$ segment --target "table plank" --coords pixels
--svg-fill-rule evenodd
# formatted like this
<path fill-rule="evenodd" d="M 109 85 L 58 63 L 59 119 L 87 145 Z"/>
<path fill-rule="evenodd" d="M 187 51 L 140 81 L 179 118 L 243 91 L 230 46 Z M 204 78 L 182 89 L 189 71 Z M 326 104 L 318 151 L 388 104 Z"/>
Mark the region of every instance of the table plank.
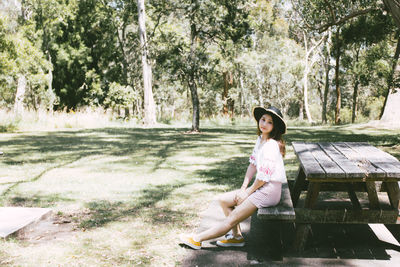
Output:
<path fill-rule="evenodd" d="M 368 155 L 368 160 L 376 167 L 381 169 L 386 172 L 386 177 L 396 178 L 400 178 L 400 162 L 396 158 L 389 154 L 367 143 L 348 142 L 352 149 L 353 149 L 362 155 Z"/>
<path fill-rule="evenodd" d="M 383 210 L 379 209 L 375 210 L 364 210 L 336 209 L 331 209 L 321 210 L 302 208 L 295 208 L 296 219 L 296 223 L 325 223 L 364 224 L 375 223 L 392 224 L 396 224 L 397 217 L 398 213 L 397 209 L 389 210 Z"/>
<path fill-rule="evenodd" d="M 301 165 L 302 165 L 306 178 L 324 178 L 326 177 L 326 173 L 312 154 L 308 149 L 306 143 L 302 142 L 293 142 L 292 145 L 296 154 L 297 154 L 299 160 Z"/>
<path fill-rule="evenodd" d="M 318 143 L 318 144 L 321 148 L 332 160 L 336 162 L 345 173 L 347 178 L 361 178 L 365 177 L 365 172 L 358 167 L 355 163 L 351 161 L 347 158 L 340 152 L 330 143 L 324 142 L 320 142 L 322 143 Z"/>
<path fill-rule="evenodd" d="M 355 163 L 362 170 L 363 170 L 366 178 L 385 178 L 386 176 L 386 172 L 379 168 L 377 168 L 368 161 L 366 157 L 368 155 L 359 154 L 358 152 L 351 148 L 351 146 L 344 142 L 336 142 L 338 143 L 333 143 L 333 146 L 347 158 L 351 161 Z"/>
<path fill-rule="evenodd" d="M 346 176 L 345 172 L 325 153 L 317 143 L 306 143 L 306 146 L 313 156 L 318 162 L 325 172 L 326 174 L 326 178 L 345 178 Z"/>

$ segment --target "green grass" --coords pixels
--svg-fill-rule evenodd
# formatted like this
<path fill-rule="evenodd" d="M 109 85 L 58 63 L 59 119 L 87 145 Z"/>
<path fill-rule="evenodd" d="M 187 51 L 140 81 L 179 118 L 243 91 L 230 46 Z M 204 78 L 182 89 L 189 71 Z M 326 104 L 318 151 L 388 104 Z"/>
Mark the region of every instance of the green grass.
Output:
<path fill-rule="evenodd" d="M 0 149 L 6 153 L 0 160 L 0 206 L 19 206 L 50 207 L 58 216 L 70 218 L 76 229 L 65 238 L 33 243 L 16 239 L 0 241 L 0 265 L 19 266 L 141 266 L 178 265 L 188 251 L 177 244 L 178 233 L 192 231 L 199 221 L 199 214 L 218 193 L 237 188 L 241 184 L 256 137 L 254 125 L 242 123 L 234 126 L 225 125 L 221 127 L 209 125 L 205 126 L 200 134 L 185 134 L 186 128 L 167 127 L 154 129 L 117 127 L 52 131 L 36 131 L 0 134 Z M 294 179 L 298 164 L 290 144 L 294 141 L 365 141 L 377 146 L 400 159 L 400 130 L 393 131 L 371 128 L 361 125 L 347 126 L 291 127 L 286 135 L 287 151 L 285 162 L 288 178 Z"/>

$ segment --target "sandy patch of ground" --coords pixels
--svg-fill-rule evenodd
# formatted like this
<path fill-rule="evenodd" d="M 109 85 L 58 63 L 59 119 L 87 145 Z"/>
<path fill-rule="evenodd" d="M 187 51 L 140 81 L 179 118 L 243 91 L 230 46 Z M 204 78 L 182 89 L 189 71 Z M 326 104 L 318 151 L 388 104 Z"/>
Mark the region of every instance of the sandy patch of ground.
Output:
<path fill-rule="evenodd" d="M 28 242 L 32 244 L 39 244 L 55 240 L 63 240 L 69 238 L 80 230 L 77 226 L 77 223 L 70 219 L 70 216 L 61 216 L 53 214 L 47 218 L 34 224 L 19 232 L 16 237 L 19 240 Z"/>

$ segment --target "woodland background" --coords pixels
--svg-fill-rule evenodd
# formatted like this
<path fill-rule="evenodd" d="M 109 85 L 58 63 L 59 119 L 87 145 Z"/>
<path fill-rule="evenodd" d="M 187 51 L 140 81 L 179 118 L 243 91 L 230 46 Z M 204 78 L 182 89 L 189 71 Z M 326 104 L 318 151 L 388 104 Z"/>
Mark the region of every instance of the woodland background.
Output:
<path fill-rule="evenodd" d="M 398 87 L 396 67 L 399 55 L 399 29 L 384 2 L 369 0 L 344 1 L 310 0 L 305 1 L 257 0 L 167 0 L 139 1 L 127 0 L 1 0 L 0 8 L 0 108 L 22 117 L 26 110 L 51 112 L 112 111 L 113 116 L 150 125 L 178 120 L 192 121 L 192 131 L 200 130 L 200 119 L 227 116 L 234 118 L 248 116 L 255 105 L 275 105 L 289 118 L 310 123 L 340 124 L 365 122 L 382 117 L 387 97 Z"/>

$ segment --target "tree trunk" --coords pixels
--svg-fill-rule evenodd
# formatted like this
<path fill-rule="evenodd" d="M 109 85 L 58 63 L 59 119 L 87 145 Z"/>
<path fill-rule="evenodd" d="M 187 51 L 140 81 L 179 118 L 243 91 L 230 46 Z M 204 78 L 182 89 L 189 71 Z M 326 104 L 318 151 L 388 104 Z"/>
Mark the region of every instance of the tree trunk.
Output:
<path fill-rule="evenodd" d="M 303 90 L 304 109 L 305 109 L 308 122 L 311 123 L 313 122 L 311 114 L 309 109 L 308 98 L 308 75 L 310 71 L 316 60 L 312 59 L 310 63 L 309 60 L 315 49 L 321 44 L 324 39 L 326 39 L 327 38 L 323 37 L 315 44 L 310 48 L 308 46 L 307 37 L 305 32 L 303 31 L 304 42 L 305 46 L 305 50 L 306 54 L 305 59 L 305 67 L 303 77 L 303 86 L 304 92 Z"/>
<path fill-rule="evenodd" d="M 300 121 L 304 120 L 304 102 L 305 101 L 301 100 L 299 102 L 299 120 L 302 120 Z"/>
<path fill-rule="evenodd" d="M 24 99 L 26 91 L 26 85 L 27 83 L 26 78 L 24 75 L 20 74 L 18 75 L 17 86 L 17 91 L 16 93 L 14 107 L 14 111 L 16 115 L 22 115 L 24 111 Z"/>
<path fill-rule="evenodd" d="M 336 125 L 340 124 L 341 120 L 340 115 L 341 103 L 341 99 L 340 82 L 339 78 L 340 72 L 339 74 L 340 68 L 339 70 L 340 64 L 340 44 L 339 35 L 340 33 L 339 28 L 336 33 L 336 42 L 337 40 L 336 49 L 336 56 L 335 75 L 335 82 L 337 99 L 335 113 L 335 123 Z"/>
<path fill-rule="evenodd" d="M 196 26 L 192 20 L 191 29 L 191 39 L 190 58 L 190 62 L 191 66 L 189 75 L 188 80 L 188 84 L 191 94 L 192 106 L 193 110 L 192 117 L 192 127 L 191 131 L 194 132 L 199 132 L 199 125 L 200 111 L 199 100 L 197 90 L 197 86 L 195 78 L 195 73 L 197 68 L 195 54 L 197 42 L 197 31 Z"/>
<path fill-rule="evenodd" d="M 385 110 L 384 111 L 383 115 L 380 121 L 390 125 L 393 126 L 400 127 L 400 123 L 399 118 L 397 114 L 400 114 L 400 88 L 389 93 L 389 95 Z"/>
<path fill-rule="evenodd" d="M 400 27 L 400 5 L 398 1 L 388 0 L 383 0 L 384 3 L 391 14 L 395 22 L 398 27 L 399 29 Z"/>
<path fill-rule="evenodd" d="M 325 61 L 325 87 L 323 97 L 322 116 L 322 121 L 323 123 L 327 123 L 327 102 L 329 90 L 329 76 L 330 66 L 329 62 L 330 58 L 330 54 L 329 52 Z"/>
<path fill-rule="evenodd" d="M 352 123 L 354 123 L 355 122 L 357 107 L 358 89 L 359 83 L 358 73 L 356 73 L 354 79 L 355 77 L 355 82 L 353 90 L 353 97 L 352 114 Z M 356 50 L 356 55 L 355 62 L 352 63 L 355 64 L 358 62 L 359 58 L 359 54 L 361 47 L 358 47 L 357 52 Z"/>
<path fill-rule="evenodd" d="M 329 89 L 329 83 L 330 85 L 329 77 L 329 73 L 331 68 L 330 61 L 331 49 L 330 51 L 331 35 L 331 31 L 329 30 L 328 34 L 328 38 L 325 43 L 325 45 L 327 49 L 327 53 L 325 59 L 324 66 L 325 64 L 325 87 L 323 97 L 322 116 L 322 123 L 327 123 L 327 104 Z"/>
<path fill-rule="evenodd" d="M 49 52 L 47 50 L 49 63 L 52 66 L 49 68 L 48 77 L 48 107 L 47 107 L 49 112 L 53 113 L 54 109 L 54 105 L 56 102 L 56 95 L 53 90 L 52 87 L 53 76 L 52 69 L 53 65 L 51 60 L 51 56 Z"/>
<path fill-rule="evenodd" d="M 195 81 L 194 77 L 190 77 L 188 83 L 190 90 L 191 94 L 192 106 L 193 110 L 192 117 L 192 127 L 191 131 L 194 132 L 199 132 L 199 123 L 200 111 L 199 100 L 197 92 L 197 85 Z"/>
<path fill-rule="evenodd" d="M 354 123 L 355 122 L 357 106 L 358 89 L 359 84 L 359 80 L 357 77 L 354 85 L 353 96 L 352 117 L 352 123 Z"/>
<path fill-rule="evenodd" d="M 145 20 L 145 9 L 144 0 L 137 0 L 138 10 L 139 32 L 142 52 L 142 57 L 141 55 L 142 61 L 143 76 L 144 94 L 144 121 L 145 125 L 150 126 L 156 124 L 156 112 L 152 89 L 152 71 L 151 66 L 148 61 L 148 50 L 146 33 Z"/>
<path fill-rule="evenodd" d="M 308 83 L 309 63 L 309 57 L 311 53 L 312 52 L 308 50 L 307 39 L 306 34 L 303 32 L 306 54 L 305 61 L 305 67 L 303 75 L 303 94 L 304 106 L 306 113 L 307 119 L 309 123 L 312 123 L 312 119 L 311 114 L 309 110 L 308 101 Z"/>
<path fill-rule="evenodd" d="M 222 97 L 223 103 L 223 113 L 224 115 L 228 115 L 228 112 L 231 108 L 232 107 L 228 104 L 230 103 L 229 98 L 229 89 L 232 87 L 233 83 L 233 76 L 231 72 L 230 71 L 226 71 L 223 73 L 224 85 L 224 89 Z"/>
<path fill-rule="evenodd" d="M 384 113 L 386 106 L 390 93 L 391 89 L 392 91 L 394 87 L 393 81 L 394 77 L 394 73 L 395 73 L 399 57 L 400 53 L 400 36 L 397 42 L 396 50 L 394 56 L 392 60 L 392 68 L 387 81 L 387 88 L 385 94 L 385 98 L 384 102 L 379 118 L 381 119 Z"/>
<path fill-rule="evenodd" d="M 244 95 L 243 93 L 244 89 L 243 82 L 243 78 L 241 74 L 240 75 L 239 79 L 240 85 L 240 90 L 241 88 L 240 93 L 240 115 L 243 116 L 244 99 Z"/>

